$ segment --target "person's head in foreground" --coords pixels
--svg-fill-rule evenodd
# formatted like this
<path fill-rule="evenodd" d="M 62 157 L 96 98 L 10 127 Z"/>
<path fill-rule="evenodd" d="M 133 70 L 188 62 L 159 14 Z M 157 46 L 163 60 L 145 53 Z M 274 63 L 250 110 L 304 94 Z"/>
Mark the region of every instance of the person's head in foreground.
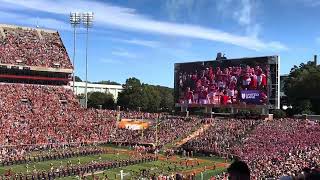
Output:
<path fill-rule="evenodd" d="M 242 161 L 238 161 L 236 160 L 228 167 L 227 171 L 229 175 L 229 180 L 250 180 L 250 172 L 249 168 L 246 163 Z"/>

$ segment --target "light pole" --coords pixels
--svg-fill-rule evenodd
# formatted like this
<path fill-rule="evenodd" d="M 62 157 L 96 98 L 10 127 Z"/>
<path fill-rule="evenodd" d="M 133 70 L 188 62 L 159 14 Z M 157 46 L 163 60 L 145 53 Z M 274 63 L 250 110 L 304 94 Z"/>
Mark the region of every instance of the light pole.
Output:
<path fill-rule="evenodd" d="M 88 40 L 89 28 L 93 27 L 92 26 L 93 20 L 93 12 L 84 12 L 86 13 L 82 13 L 82 22 L 84 26 L 86 29 L 86 70 L 85 74 L 86 72 L 85 85 L 85 108 L 87 108 L 88 97 L 87 92 L 88 75 Z"/>
<path fill-rule="evenodd" d="M 76 48 L 76 28 L 80 25 L 81 19 L 81 14 L 78 12 L 71 12 L 70 15 L 70 23 L 71 25 L 74 29 L 74 38 L 73 36 L 74 40 L 74 44 L 73 61 L 73 91 L 75 94 L 75 64 Z"/>

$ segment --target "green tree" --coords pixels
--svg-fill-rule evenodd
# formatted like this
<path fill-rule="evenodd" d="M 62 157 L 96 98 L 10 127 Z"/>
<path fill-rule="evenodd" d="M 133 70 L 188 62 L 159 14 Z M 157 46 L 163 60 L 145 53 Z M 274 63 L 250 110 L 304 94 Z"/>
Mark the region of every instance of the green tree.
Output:
<path fill-rule="evenodd" d="M 312 112 L 320 113 L 320 102 L 319 104 L 320 96 L 320 67 L 315 65 L 314 62 L 309 61 L 307 64 L 302 63 L 299 67 L 295 65 L 291 70 L 289 76 L 285 81 L 284 89 L 285 93 L 288 97 L 288 101 L 292 104 L 294 113 L 314 113 Z"/>
<path fill-rule="evenodd" d="M 173 90 L 167 87 L 155 86 L 146 84 L 142 84 L 139 79 L 135 78 L 129 78 L 124 85 L 123 84 L 124 89 L 118 96 L 117 104 L 124 108 L 128 108 L 132 110 L 137 110 L 140 106 L 142 111 L 153 112 L 164 111 L 168 111 L 172 110 L 173 106 Z"/>
<path fill-rule="evenodd" d="M 270 112 L 272 113 L 274 118 L 285 118 L 286 116 L 286 112 L 280 109 L 275 109 Z"/>
<path fill-rule="evenodd" d="M 100 105 L 103 109 L 114 109 L 115 105 L 114 99 L 112 94 L 108 93 L 97 92 L 93 92 L 88 94 L 88 107 L 93 108 L 99 108 Z"/>
<path fill-rule="evenodd" d="M 113 85 L 121 85 L 121 84 L 114 81 L 106 80 L 101 80 L 103 81 L 93 82 L 95 84 L 100 84 Z"/>
<path fill-rule="evenodd" d="M 174 106 L 174 102 L 173 89 L 171 88 L 160 86 L 156 86 L 160 94 L 161 101 L 160 102 L 160 109 L 161 107 L 162 111 L 166 111 L 168 112 L 172 111 Z"/>
<path fill-rule="evenodd" d="M 144 111 L 153 112 L 157 112 L 160 108 L 160 102 L 161 100 L 159 91 L 154 87 L 146 84 L 144 85 L 143 86 L 143 109 Z"/>
<path fill-rule="evenodd" d="M 131 78 L 127 79 L 125 84 L 123 85 L 124 89 L 123 91 L 118 94 L 118 97 L 117 104 L 123 107 L 124 108 L 135 109 L 139 107 L 142 107 L 142 97 L 143 95 L 142 90 L 142 86 L 140 80 L 135 78 Z"/>
<path fill-rule="evenodd" d="M 75 81 L 78 82 L 82 82 L 81 78 L 77 76 L 75 76 Z"/>

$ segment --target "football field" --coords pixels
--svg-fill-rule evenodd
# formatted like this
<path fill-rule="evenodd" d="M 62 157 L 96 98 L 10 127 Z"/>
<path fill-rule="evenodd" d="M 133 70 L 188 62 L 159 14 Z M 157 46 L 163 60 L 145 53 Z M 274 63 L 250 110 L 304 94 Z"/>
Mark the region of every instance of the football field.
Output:
<path fill-rule="evenodd" d="M 200 179 L 201 176 L 206 179 L 225 170 L 228 165 L 223 159 L 210 157 L 183 157 L 176 155 L 167 157 L 159 153 L 157 160 L 122 165 L 119 167 L 113 167 L 105 169 L 98 168 L 89 172 L 82 173 L 81 177 L 87 179 L 103 179 L 107 177 L 109 179 L 121 179 L 121 174 L 124 179 L 141 179 L 144 177 L 150 177 L 160 175 L 170 175 L 178 173 L 185 175 L 195 174 L 197 178 L 195 179 Z M 56 160 L 52 160 L 37 162 L 31 162 L 24 164 L 5 166 L 0 166 L 0 176 L 14 176 L 14 174 L 19 174 L 28 175 L 32 180 L 32 175 L 41 173 L 48 174 L 48 172 L 52 172 L 72 167 L 85 166 L 91 164 L 107 162 L 113 162 L 121 160 L 126 161 L 134 158 L 141 157 L 140 153 L 133 150 L 114 147 L 104 147 L 107 151 L 104 153 L 95 155 L 83 156 L 69 158 Z M 59 176 L 55 176 L 55 179 L 80 179 L 79 175 L 71 173 L 61 173 Z"/>

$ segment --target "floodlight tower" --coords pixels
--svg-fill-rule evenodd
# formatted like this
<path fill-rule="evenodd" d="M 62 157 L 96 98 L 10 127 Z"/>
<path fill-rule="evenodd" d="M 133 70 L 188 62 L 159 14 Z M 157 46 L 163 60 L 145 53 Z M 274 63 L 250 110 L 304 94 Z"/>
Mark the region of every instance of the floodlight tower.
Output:
<path fill-rule="evenodd" d="M 79 26 L 81 22 L 81 14 L 78 12 L 71 12 L 70 15 L 70 23 L 74 30 L 73 35 L 74 35 L 73 39 L 74 37 L 74 44 L 73 61 L 73 91 L 75 94 L 75 65 L 76 49 L 76 28 L 79 27 Z"/>
<path fill-rule="evenodd" d="M 86 69 L 85 92 L 85 108 L 87 108 L 88 98 L 87 91 L 88 75 L 88 42 L 89 28 L 91 28 L 93 23 L 93 17 L 94 13 L 92 12 L 84 12 L 86 13 L 82 13 L 82 22 L 84 26 L 86 29 Z"/>

